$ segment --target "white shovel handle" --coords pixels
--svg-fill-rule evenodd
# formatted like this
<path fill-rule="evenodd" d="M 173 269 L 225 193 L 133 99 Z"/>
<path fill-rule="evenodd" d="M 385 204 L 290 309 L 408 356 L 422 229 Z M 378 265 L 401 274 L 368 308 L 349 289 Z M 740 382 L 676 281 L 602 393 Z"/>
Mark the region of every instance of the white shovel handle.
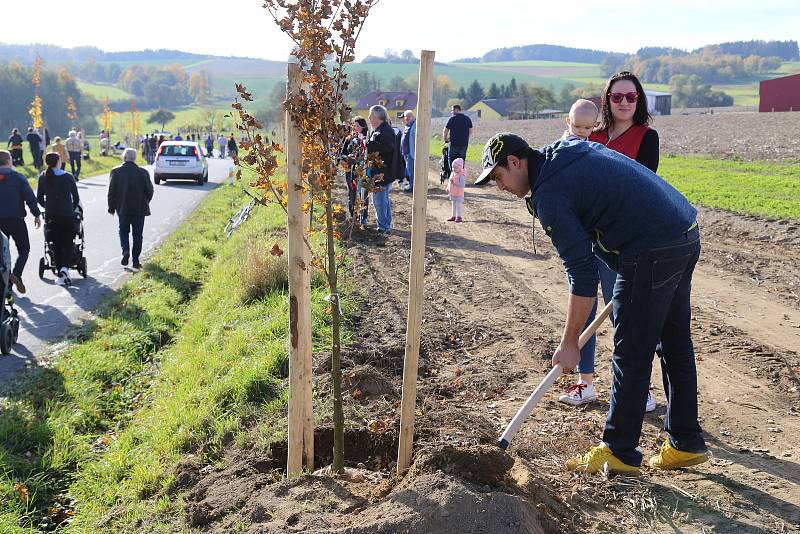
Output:
<path fill-rule="evenodd" d="M 521 425 L 528 417 L 534 408 L 549 389 L 562 373 L 562 366 L 558 363 L 548 373 L 532 393 L 523 405 L 519 409 L 514 417 L 506 428 L 498 441 L 498 446 L 505 450 L 508 446 Z M 601 311 L 594 320 L 584 331 L 579 338 L 579 348 L 582 348 L 595 332 L 606 318 L 611 314 L 612 304 L 610 301 Z"/>

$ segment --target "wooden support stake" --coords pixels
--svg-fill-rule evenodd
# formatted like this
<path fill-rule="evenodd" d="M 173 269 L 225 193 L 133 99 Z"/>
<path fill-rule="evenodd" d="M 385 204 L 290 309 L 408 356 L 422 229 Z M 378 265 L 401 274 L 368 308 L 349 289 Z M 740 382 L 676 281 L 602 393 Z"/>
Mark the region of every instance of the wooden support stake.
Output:
<path fill-rule="evenodd" d="M 397 473 L 402 474 L 410 467 L 413 443 L 416 399 L 416 385 L 418 368 L 423 300 L 428 176 L 434 59 L 435 52 L 423 50 L 421 54 L 416 122 L 416 133 L 412 219 L 408 312 L 402 394 Z"/>
<path fill-rule="evenodd" d="M 288 448 L 287 471 L 289 476 L 300 474 L 304 466 L 313 471 L 313 423 L 312 404 L 310 270 L 310 252 L 305 243 L 305 216 L 302 207 L 307 195 L 302 190 L 301 159 L 301 144 L 299 131 L 287 111 L 285 116 L 286 140 L 285 144 L 287 189 L 288 233 L 289 308 L 290 322 L 288 422 Z M 287 98 L 299 91 L 302 79 L 301 67 L 295 58 L 291 58 L 288 67 Z"/>

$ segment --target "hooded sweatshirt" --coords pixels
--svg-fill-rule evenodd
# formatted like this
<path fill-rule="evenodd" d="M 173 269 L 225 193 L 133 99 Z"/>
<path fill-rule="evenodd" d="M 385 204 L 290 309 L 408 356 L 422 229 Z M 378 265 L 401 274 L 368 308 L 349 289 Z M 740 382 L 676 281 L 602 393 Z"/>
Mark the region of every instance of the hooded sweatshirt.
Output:
<path fill-rule="evenodd" d="M 9 167 L 0 167 L 0 218 L 22 218 L 26 217 L 25 204 L 27 204 L 30 211 L 34 216 L 40 216 L 40 211 L 37 205 L 36 197 L 26 178 L 20 173 Z"/>
<path fill-rule="evenodd" d="M 562 260 L 569 280 L 571 293 L 579 296 L 592 297 L 596 295 L 599 278 L 594 256 L 598 256 L 615 271 L 623 260 L 635 258 L 641 252 L 673 242 L 695 224 L 696 210 L 681 193 L 653 172 L 624 155 L 595 143 L 561 140 L 540 149 L 544 159 L 536 174 L 535 165 L 529 165 L 529 178 L 532 194 L 531 202 L 544 230 L 551 239 Z"/>

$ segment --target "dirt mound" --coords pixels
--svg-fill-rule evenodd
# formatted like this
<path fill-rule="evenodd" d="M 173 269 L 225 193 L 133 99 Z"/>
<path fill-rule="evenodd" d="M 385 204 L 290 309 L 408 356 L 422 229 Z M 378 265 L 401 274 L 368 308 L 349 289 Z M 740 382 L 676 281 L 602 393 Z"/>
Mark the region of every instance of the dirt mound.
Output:
<path fill-rule="evenodd" d="M 333 478 L 309 475 L 292 479 L 280 480 L 278 458 L 282 453 L 280 446 L 267 458 L 250 451 L 235 451 L 223 469 L 182 466 L 176 476 L 176 484 L 182 489 L 191 489 L 186 495 L 186 522 L 190 527 L 209 532 L 231 532 L 241 525 L 248 525 L 246 532 L 380 533 L 423 532 L 431 533 L 474 532 L 509 532 L 548 533 L 563 532 L 572 526 L 569 511 L 540 480 L 533 484 L 534 476 L 524 463 L 515 466 L 515 459 L 496 447 L 478 446 L 461 448 L 445 446 L 422 452 L 403 478 L 390 477 L 391 471 L 369 471 L 363 463 L 344 477 Z M 377 442 L 368 443 L 369 434 L 359 435 L 365 447 L 354 447 L 354 434 L 349 434 L 348 449 L 356 455 L 370 456 L 383 449 L 385 443 L 379 435 Z M 329 450 L 330 444 L 319 441 L 320 449 Z M 526 472 L 523 477 L 511 470 Z"/>

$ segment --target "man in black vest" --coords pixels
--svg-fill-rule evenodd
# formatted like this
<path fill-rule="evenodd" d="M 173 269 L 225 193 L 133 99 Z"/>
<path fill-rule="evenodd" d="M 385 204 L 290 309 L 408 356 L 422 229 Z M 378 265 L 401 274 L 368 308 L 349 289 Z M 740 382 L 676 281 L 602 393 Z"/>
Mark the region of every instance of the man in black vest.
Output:
<path fill-rule="evenodd" d="M 123 164 L 112 169 L 108 193 L 108 212 L 113 215 L 116 211 L 119 218 L 119 234 L 122 251 L 121 265 L 127 266 L 132 253 L 133 260 L 133 268 L 137 269 L 141 268 L 140 255 L 142 249 L 143 229 L 145 217 L 150 215 L 149 203 L 153 196 L 154 191 L 148 170 L 139 167 L 135 162 L 137 153 L 134 148 L 126 148 L 123 153 Z M 133 236 L 133 246 L 131 251 L 129 239 L 131 232 Z"/>

